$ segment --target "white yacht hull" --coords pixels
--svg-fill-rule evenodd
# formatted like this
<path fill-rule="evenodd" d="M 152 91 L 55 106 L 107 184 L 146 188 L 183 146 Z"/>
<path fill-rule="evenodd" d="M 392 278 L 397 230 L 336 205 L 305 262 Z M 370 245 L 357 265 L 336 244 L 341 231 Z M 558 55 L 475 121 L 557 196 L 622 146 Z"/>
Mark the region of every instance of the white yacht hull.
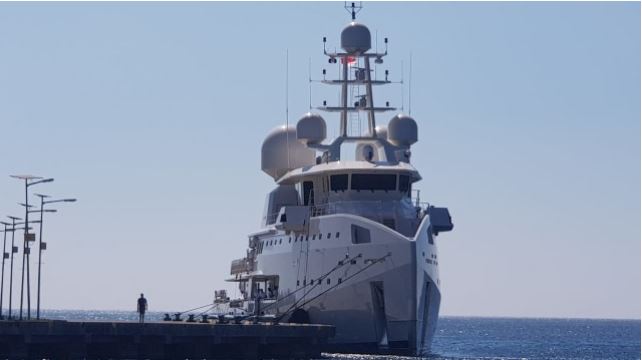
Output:
<path fill-rule="evenodd" d="M 423 355 L 429 352 L 437 321 L 440 302 L 440 294 L 437 249 L 431 237 L 429 216 L 425 216 L 414 237 L 407 237 L 381 224 L 359 216 L 344 214 L 338 214 L 311 218 L 307 239 L 302 241 L 280 231 L 258 237 L 264 244 L 257 258 L 256 274 L 279 275 L 278 308 L 268 312 L 281 314 L 294 308 L 293 304 L 306 311 L 312 323 L 328 324 L 336 326 L 336 334 L 329 345 L 328 351 L 380 353 L 394 353 L 414 355 Z M 357 225 L 370 231 L 370 242 L 354 244 L 351 235 L 351 225 Z M 332 272 L 319 283 L 318 279 L 336 267 L 339 261 L 354 258 L 360 254 L 358 258 Z M 376 264 L 372 262 L 384 258 Z"/>

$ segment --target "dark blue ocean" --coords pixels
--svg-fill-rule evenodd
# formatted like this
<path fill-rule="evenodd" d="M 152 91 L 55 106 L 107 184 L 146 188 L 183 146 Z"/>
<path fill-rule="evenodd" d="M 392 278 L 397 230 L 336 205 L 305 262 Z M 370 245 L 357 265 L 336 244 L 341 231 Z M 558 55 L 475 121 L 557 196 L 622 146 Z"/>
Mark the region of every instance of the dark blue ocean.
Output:
<path fill-rule="evenodd" d="M 439 321 L 433 345 L 433 354 L 429 359 L 553 359 L 561 360 L 602 359 L 640 359 L 640 328 L 641 322 L 637 320 L 546 319 L 504 318 L 442 317 Z M 42 315 L 51 319 L 88 320 L 137 320 L 136 312 L 110 311 L 47 311 Z M 325 359 L 348 360 L 357 360 L 410 359 L 402 357 L 324 354 Z M 161 320 L 163 314 L 151 312 L 146 317 L 150 320 Z"/>

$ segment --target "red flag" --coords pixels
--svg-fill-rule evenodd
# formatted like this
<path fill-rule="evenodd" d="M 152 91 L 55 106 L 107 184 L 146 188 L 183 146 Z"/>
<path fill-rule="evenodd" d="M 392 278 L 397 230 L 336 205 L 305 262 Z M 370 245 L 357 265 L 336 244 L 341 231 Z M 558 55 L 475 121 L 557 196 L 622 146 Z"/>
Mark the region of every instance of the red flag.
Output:
<path fill-rule="evenodd" d="M 347 63 L 348 65 L 352 65 L 356 63 L 357 60 L 356 57 L 351 56 L 341 57 L 341 63 L 343 64 Z"/>

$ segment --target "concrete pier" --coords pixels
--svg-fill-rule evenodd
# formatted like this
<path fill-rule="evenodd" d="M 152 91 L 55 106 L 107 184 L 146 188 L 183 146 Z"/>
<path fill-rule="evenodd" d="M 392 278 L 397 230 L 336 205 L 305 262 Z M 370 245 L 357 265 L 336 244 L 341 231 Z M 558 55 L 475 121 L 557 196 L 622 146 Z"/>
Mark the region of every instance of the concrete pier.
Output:
<path fill-rule="evenodd" d="M 0 359 L 252 359 L 275 358 L 318 358 L 322 347 L 334 333 L 334 327 L 323 325 L 291 324 L 226 324 L 171 322 L 154 322 L 141 324 L 132 322 L 83 322 L 52 320 L 30 321 L 0 321 Z"/>

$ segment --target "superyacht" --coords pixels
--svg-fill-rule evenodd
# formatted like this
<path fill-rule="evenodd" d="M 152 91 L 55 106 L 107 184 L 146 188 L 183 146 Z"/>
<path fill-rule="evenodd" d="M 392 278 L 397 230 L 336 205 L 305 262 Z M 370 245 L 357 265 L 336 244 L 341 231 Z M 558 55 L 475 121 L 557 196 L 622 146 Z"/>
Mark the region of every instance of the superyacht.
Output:
<path fill-rule="evenodd" d="M 249 245 L 245 257 L 232 261 L 230 281 L 238 283 L 240 299 L 224 300 L 235 313 L 259 315 L 283 322 L 330 324 L 336 326 L 336 333 L 326 351 L 420 355 L 428 354 L 437 323 L 441 297 L 438 265 L 437 238 L 440 233 L 452 230 L 453 225 L 447 208 L 433 206 L 413 198 L 413 185 L 422 178 L 411 162 L 411 146 L 418 141 L 417 121 L 402 112 L 392 117 L 386 126 L 376 126 L 376 115 L 397 110 L 386 103 L 384 107 L 374 103 L 373 88 L 391 84 L 386 70 L 385 80 L 373 77 L 373 64 L 382 64 L 388 50 L 380 52 L 371 51 L 371 31 L 355 19 L 356 8 L 352 3 L 352 20 L 340 33 L 340 51 L 328 51 L 324 37 L 324 52 L 329 64 L 337 64 L 339 79 L 322 79 L 321 83 L 338 88 L 340 92 L 338 104 L 331 106 L 325 101 L 317 110 L 338 115 L 339 124 L 338 137 L 326 141 L 327 129 L 325 118 L 315 113 L 304 114 L 295 126 L 279 126 L 266 136 L 261 148 L 261 166 L 263 171 L 274 179 L 275 187 L 267 196 L 260 228 L 249 236 Z M 363 118 L 363 126 L 353 125 Z"/>

